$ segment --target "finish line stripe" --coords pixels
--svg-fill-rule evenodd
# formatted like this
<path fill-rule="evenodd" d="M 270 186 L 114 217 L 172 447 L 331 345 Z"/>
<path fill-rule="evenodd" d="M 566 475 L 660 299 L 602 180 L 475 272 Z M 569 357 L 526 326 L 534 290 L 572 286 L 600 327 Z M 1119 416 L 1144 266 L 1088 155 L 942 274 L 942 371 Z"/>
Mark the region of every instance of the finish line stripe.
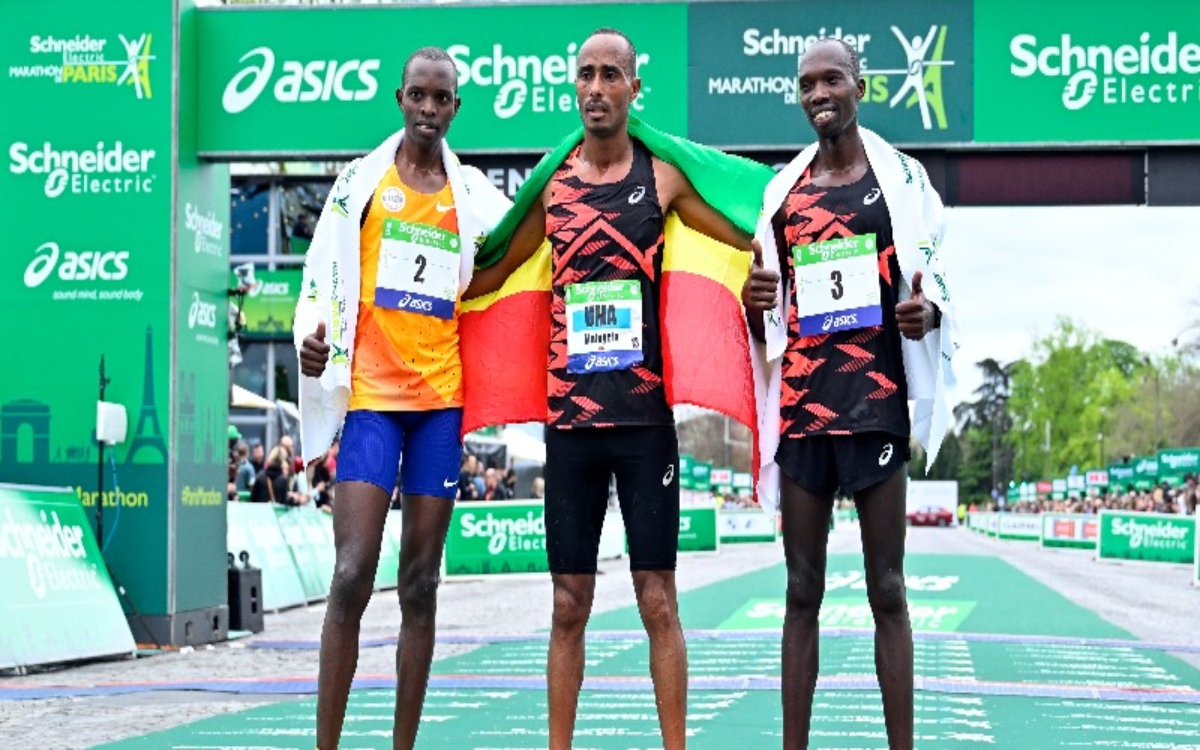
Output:
<path fill-rule="evenodd" d="M 1171 652 L 1176 653 L 1200 653 L 1200 644 L 1149 642 L 1126 639 L 975 633 L 921 632 L 913 632 L 914 641 L 949 641 L 1012 644 L 1048 645 Z M 485 634 L 437 635 L 434 642 L 445 645 L 480 645 L 504 643 L 548 642 L 549 633 L 528 634 Z M 781 637 L 781 630 L 685 630 L 685 639 L 691 641 L 745 641 L 776 640 Z M 277 650 L 319 650 L 320 642 L 316 640 L 261 640 L 245 644 L 246 648 Z M 625 641 L 647 641 L 645 631 L 598 631 L 585 634 L 588 641 L 602 642 Z M 821 629 L 821 638 L 874 638 L 874 629 Z M 398 642 L 397 637 L 360 641 L 360 648 L 395 646 Z"/>
<path fill-rule="evenodd" d="M 1051 698 L 1136 703 L 1172 703 L 1200 705 L 1200 691 L 1096 686 L 1073 686 L 1049 684 L 918 678 L 914 682 L 915 691 L 924 693 Z M 316 693 L 316 678 L 222 680 L 150 683 L 122 683 L 92 686 L 0 687 L 0 701 L 35 700 L 88 697 L 172 691 L 189 691 L 257 695 L 311 695 Z M 473 689 L 546 690 L 545 677 L 525 676 L 433 675 L 429 681 L 429 689 Z M 781 690 L 781 677 L 735 676 L 690 679 L 689 690 Z M 649 677 L 591 677 L 584 680 L 583 689 L 596 692 L 653 691 L 653 684 Z M 831 691 L 875 691 L 878 687 L 875 677 L 847 675 L 819 678 L 817 689 Z M 352 688 L 358 690 L 395 689 L 395 677 L 375 675 L 355 678 Z"/>

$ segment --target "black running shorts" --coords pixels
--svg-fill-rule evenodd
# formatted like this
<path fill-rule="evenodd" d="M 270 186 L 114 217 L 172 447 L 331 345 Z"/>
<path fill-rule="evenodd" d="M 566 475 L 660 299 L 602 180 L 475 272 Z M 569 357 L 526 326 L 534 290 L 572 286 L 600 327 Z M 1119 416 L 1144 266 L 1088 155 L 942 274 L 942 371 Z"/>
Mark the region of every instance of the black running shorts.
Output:
<path fill-rule="evenodd" d="M 555 574 L 596 574 L 600 538 L 607 508 L 610 477 L 615 474 L 619 504 L 624 522 L 632 570 L 674 570 L 676 566 L 679 520 L 678 443 L 674 425 L 637 427 L 606 427 L 547 430 L 545 477 L 545 515 L 549 568 Z"/>
<path fill-rule="evenodd" d="M 775 457 L 782 473 L 801 487 L 818 496 L 831 496 L 840 488 L 844 494 L 851 495 L 886 480 L 910 460 L 909 439 L 880 431 L 844 435 L 817 435 L 800 438 L 783 438 Z"/>

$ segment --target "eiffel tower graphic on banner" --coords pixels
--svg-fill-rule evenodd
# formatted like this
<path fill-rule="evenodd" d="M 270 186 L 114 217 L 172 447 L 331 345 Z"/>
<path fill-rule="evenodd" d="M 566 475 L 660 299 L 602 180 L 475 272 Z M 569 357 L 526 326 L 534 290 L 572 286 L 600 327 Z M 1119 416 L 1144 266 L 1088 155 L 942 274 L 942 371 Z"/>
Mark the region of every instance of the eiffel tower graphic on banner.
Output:
<path fill-rule="evenodd" d="M 144 448 L 156 450 L 160 455 L 163 463 L 167 462 L 167 452 L 159 422 L 155 404 L 153 368 L 153 345 L 152 328 L 148 326 L 146 333 L 144 390 L 143 401 L 136 430 L 125 460 L 125 464 L 132 464 L 138 451 Z"/>

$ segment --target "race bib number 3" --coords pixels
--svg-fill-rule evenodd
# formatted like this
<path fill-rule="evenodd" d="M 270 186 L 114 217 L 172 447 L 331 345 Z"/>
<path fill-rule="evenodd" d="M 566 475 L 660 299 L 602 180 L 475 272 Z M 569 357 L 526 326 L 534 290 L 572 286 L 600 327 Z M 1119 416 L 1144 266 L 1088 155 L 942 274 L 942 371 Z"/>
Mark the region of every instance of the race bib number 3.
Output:
<path fill-rule="evenodd" d="M 880 325 L 882 320 L 876 234 L 866 234 L 855 237 L 839 238 L 792 247 L 796 279 L 796 296 L 800 335 L 809 336 Z"/>
<path fill-rule="evenodd" d="M 390 218 L 384 222 L 376 284 L 375 307 L 407 311 L 448 320 L 453 317 L 458 294 L 460 259 L 460 240 L 457 234 L 437 227 Z"/>
<path fill-rule="evenodd" d="M 640 281 L 598 282 L 568 285 L 565 290 L 568 359 L 567 372 L 578 374 L 626 369 L 643 361 L 642 340 L 642 293 Z"/>

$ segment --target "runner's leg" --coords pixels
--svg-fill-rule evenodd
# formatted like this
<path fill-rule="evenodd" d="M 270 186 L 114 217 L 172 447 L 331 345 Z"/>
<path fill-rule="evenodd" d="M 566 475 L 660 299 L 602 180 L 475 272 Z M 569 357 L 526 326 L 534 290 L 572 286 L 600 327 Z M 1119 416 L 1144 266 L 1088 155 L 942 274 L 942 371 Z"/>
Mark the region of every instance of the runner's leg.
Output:
<path fill-rule="evenodd" d="M 650 668 L 654 689 L 664 750 L 684 748 L 686 743 L 686 719 L 688 670 L 686 645 L 678 613 L 675 570 L 637 570 L 632 572 L 634 586 L 641 618 L 649 638 Z"/>
<path fill-rule="evenodd" d="M 441 559 L 454 505 L 454 500 L 438 497 L 405 494 L 402 506 L 402 533 L 398 590 L 402 619 L 397 655 L 398 682 L 393 747 L 409 749 L 415 746 L 429 676 L 435 638 L 435 622 Z"/>
<path fill-rule="evenodd" d="M 357 666 L 360 622 L 372 594 L 385 520 L 389 506 L 389 496 L 380 487 L 366 482 L 348 481 L 338 483 L 333 515 L 336 561 L 327 603 L 321 639 L 317 705 L 317 747 L 334 748 L 338 746 L 352 680 Z"/>
<path fill-rule="evenodd" d="M 868 597 L 875 624 L 875 652 L 877 676 L 880 685 L 889 747 L 893 750 L 910 750 L 913 746 L 913 640 L 906 599 L 904 561 L 906 526 L 906 489 L 907 467 L 906 463 L 886 480 L 855 493 L 861 529 Z"/>
<path fill-rule="evenodd" d="M 819 495 L 808 491 L 784 475 L 781 488 L 782 527 L 787 575 L 786 604 L 782 643 L 783 747 L 789 750 L 808 748 L 812 708 L 819 667 L 819 611 L 824 596 L 828 538 L 833 494 Z"/>
<path fill-rule="evenodd" d="M 584 675 L 585 651 L 584 637 L 594 598 L 595 574 L 557 574 L 551 574 L 554 592 L 552 626 L 547 663 L 547 679 L 549 718 L 549 746 L 551 750 L 564 750 L 572 746 L 578 699 Z"/>

